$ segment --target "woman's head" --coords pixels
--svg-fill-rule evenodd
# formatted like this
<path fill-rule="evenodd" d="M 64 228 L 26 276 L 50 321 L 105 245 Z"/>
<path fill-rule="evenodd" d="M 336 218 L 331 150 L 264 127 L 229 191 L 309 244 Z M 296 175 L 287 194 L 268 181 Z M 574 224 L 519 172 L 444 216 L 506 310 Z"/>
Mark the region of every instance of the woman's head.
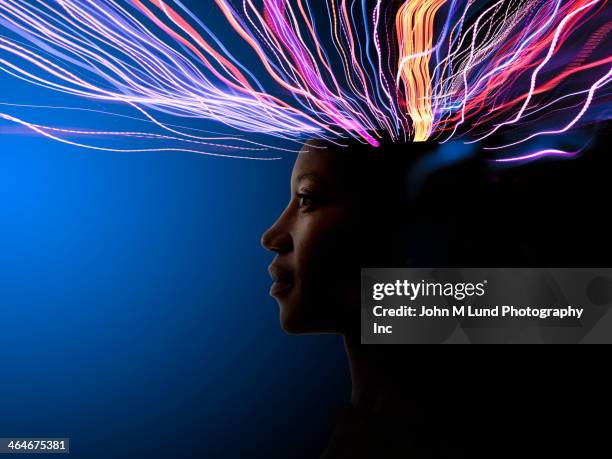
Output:
<path fill-rule="evenodd" d="M 343 152 L 320 148 L 324 145 L 313 142 L 306 144 L 295 163 L 291 178 L 291 197 L 287 206 L 278 219 L 262 236 L 262 245 L 277 254 L 269 269 L 274 282 L 270 292 L 279 302 L 281 325 L 289 333 L 343 332 L 343 315 L 349 307 L 359 301 L 359 289 L 354 289 L 355 269 L 358 265 L 355 254 L 358 207 L 357 188 L 361 185 L 352 174 L 350 151 Z"/>
<path fill-rule="evenodd" d="M 262 246 L 277 254 L 269 270 L 274 282 L 270 292 L 279 302 L 281 326 L 290 333 L 307 333 L 328 332 L 346 334 L 359 331 L 360 267 L 367 265 L 372 255 L 378 252 L 393 253 L 391 239 L 392 230 L 398 231 L 401 226 L 393 222 L 404 215 L 398 205 L 404 194 L 402 188 L 407 155 L 397 146 L 376 149 L 355 142 L 346 147 L 340 147 L 316 141 L 306 143 L 296 160 L 291 178 L 291 199 L 278 219 L 262 236 Z"/>

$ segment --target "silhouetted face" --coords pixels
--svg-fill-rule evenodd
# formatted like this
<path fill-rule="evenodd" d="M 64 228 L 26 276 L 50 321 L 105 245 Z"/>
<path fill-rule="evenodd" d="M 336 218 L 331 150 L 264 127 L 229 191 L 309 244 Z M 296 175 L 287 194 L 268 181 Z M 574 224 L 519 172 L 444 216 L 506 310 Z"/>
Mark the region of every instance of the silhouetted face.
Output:
<path fill-rule="evenodd" d="M 291 177 L 291 198 L 286 208 L 277 220 L 262 237 L 262 245 L 277 254 L 269 270 L 274 281 L 270 293 L 279 303 L 281 325 L 288 333 L 345 332 L 347 314 L 358 315 L 359 291 L 359 268 L 354 249 L 357 237 L 358 183 L 351 183 L 348 163 L 351 151 L 308 150 L 308 144 L 298 156 Z"/>

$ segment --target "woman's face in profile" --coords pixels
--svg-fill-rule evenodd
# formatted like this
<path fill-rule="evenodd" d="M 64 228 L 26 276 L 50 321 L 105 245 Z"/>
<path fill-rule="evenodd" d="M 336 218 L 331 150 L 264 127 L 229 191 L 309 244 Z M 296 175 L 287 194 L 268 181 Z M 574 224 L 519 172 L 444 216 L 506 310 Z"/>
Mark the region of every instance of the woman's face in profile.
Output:
<path fill-rule="evenodd" d="M 347 317 L 359 314 L 352 306 L 359 302 L 359 265 L 355 255 L 357 236 L 357 183 L 350 184 L 347 164 L 351 153 L 312 148 L 307 143 L 295 162 L 291 178 L 291 197 L 287 206 L 278 219 L 262 236 L 262 246 L 277 254 L 269 269 L 274 282 L 269 293 L 279 302 L 281 326 L 289 333 L 345 332 Z"/>

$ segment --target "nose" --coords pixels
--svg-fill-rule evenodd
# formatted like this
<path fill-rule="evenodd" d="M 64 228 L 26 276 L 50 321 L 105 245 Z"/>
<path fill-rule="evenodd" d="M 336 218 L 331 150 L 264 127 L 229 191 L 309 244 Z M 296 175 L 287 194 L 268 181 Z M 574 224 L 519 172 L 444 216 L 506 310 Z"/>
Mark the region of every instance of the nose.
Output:
<path fill-rule="evenodd" d="M 286 209 L 275 223 L 261 236 L 261 245 L 267 250 L 279 253 L 285 253 L 291 251 L 293 247 L 292 237 L 288 227 L 288 213 Z"/>

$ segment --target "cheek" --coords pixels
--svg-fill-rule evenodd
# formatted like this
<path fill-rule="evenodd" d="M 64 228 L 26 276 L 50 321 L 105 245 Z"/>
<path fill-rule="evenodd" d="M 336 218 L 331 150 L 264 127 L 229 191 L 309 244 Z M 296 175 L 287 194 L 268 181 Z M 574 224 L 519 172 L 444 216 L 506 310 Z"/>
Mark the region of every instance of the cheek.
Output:
<path fill-rule="evenodd" d="M 340 210 L 331 210 L 308 219 L 304 217 L 296 229 L 294 237 L 294 247 L 296 259 L 296 272 L 300 280 L 305 283 L 320 282 L 324 284 L 328 281 L 341 276 L 343 271 L 348 267 L 350 261 L 349 255 L 355 248 L 350 236 L 357 233 L 357 228 L 352 227 L 349 214 Z"/>
<path fill-rule="evenodd" d="M 303 216 L 294 227 L 293 237 L 294 249 L 292 254 L 296 283 L 290 299 L 281 310 L 281 319 L 286 330 L 298 333 L 303 332 L 339 332 L 346 328 L 347 308 L 355 303 L 355 295 L 346 295 L 354 290 L 358 298 L 360 287 L 360 278 L 351 267 L 351 259 L 346 252 L 355 250 L 349 236 L 357 233 L 356 228 L 351 226 L 350 214 L 338 211 Z"/>

